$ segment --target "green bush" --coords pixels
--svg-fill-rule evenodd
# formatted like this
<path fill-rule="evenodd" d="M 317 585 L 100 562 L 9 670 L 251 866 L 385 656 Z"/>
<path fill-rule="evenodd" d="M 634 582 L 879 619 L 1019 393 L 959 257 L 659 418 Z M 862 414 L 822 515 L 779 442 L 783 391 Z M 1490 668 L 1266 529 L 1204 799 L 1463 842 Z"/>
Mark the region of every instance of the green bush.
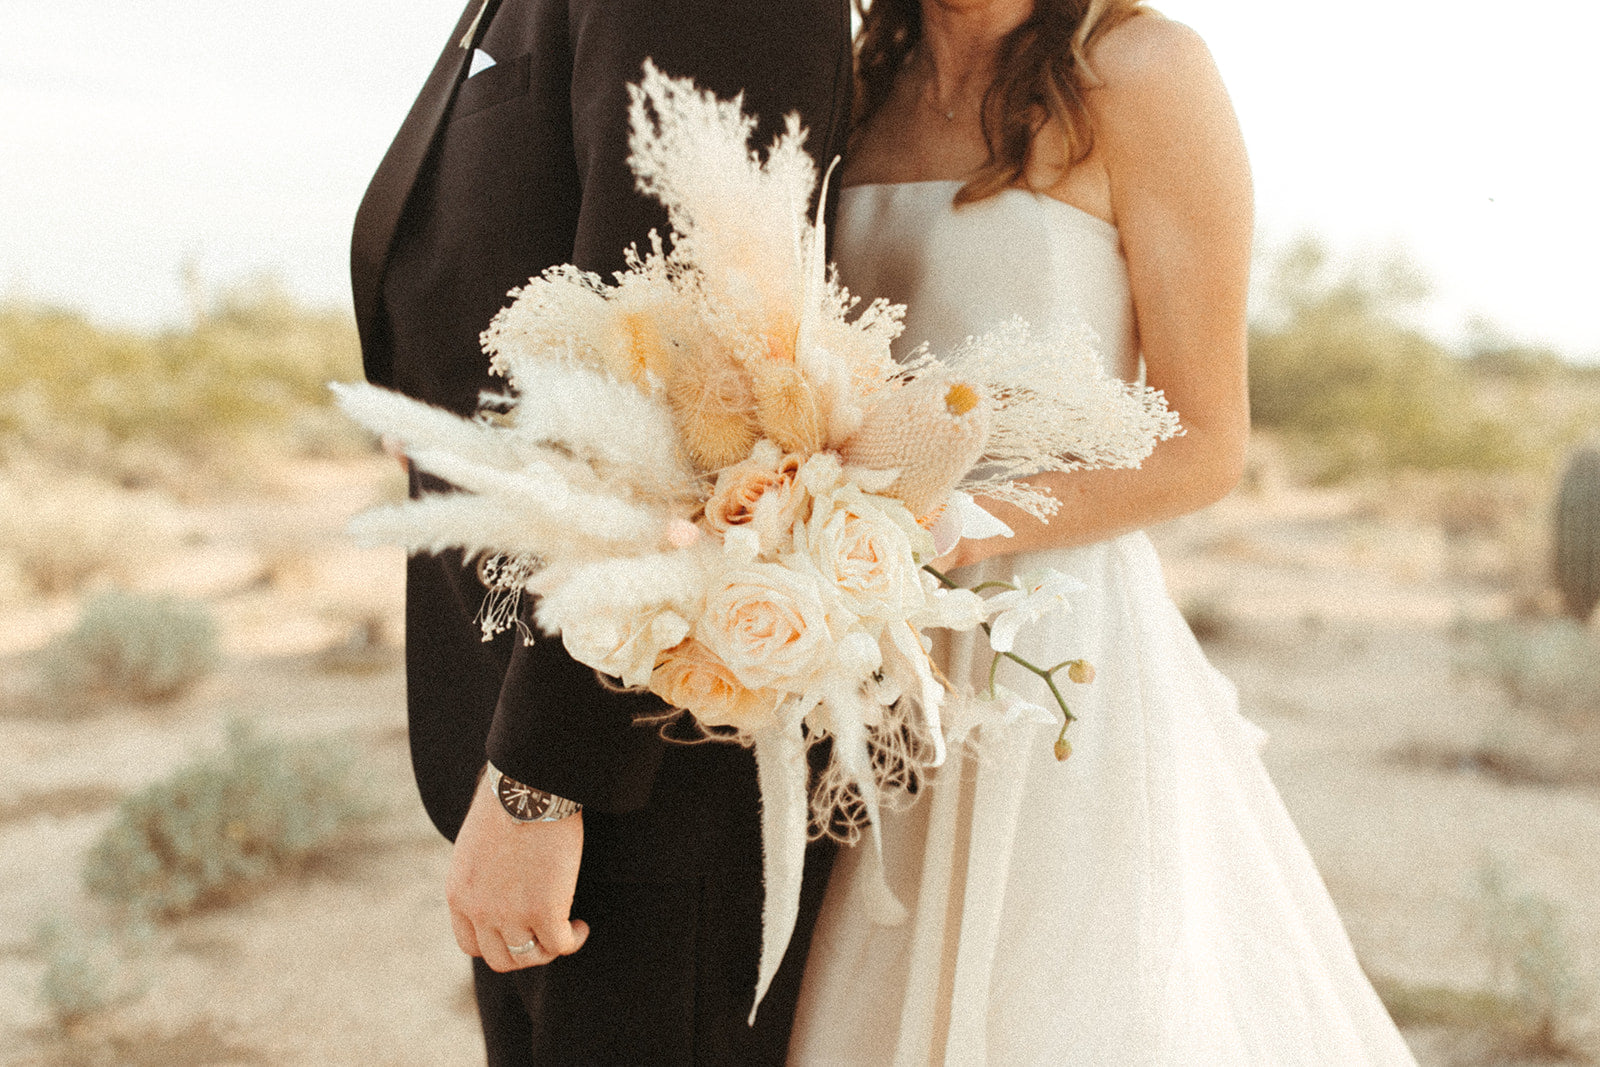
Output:
<path fill-rule="evenodd" d="M 222 446 L 266 431 L 306 434 L 324 443 L 332 435 L 358 440 L 333 411 L 326 382 L 360 376 L 360 361 L 354 326 L 347 312 L 310 310 L 296 304 L 271 282 L 225 293 L 198 312 L 191 327 L 152 333 L 102 328 L 77 312 L 19 303 L 0 303 L 0 444 L 20 444 L 49 454 L 103 457 L 132 447 L 151 446 L 202 458 Z"/>
<path fill-rule="evenodd" d="M 357 776 L 353 751 L 333 741 L 292 741 L 262 737 L 235 722 L 223 751 L 197 759 L 121 803 L 111 825 L 88 852 L 83 871 L 84 885 L 94 895 L 141 917 L 166 918 L 229 899 L 329 848 L 375 811 Z"/>
<path fill-rule="evenodd" d="M 38 989 L 44 1004 L 58 1024 L 69 1027 L 137 995 L 143 984 L 134 976 L 128 949 L 131 942 L 137 950 L 148 932 L 142 928 L 120 931 L 96 929 L 94 935 L 58 916 L 41 923 L 37 940 L 47 963 Z"/>
<path fill-rule="evenodd" d="M 1517 702 L 1559 712 L 1583 715 L 1600 715 L 1600 641 L 1585 627 L 1568 618 L 1528 623 L 1503 622 L 1483 625 L 1475 631 L 1478 656 L 1472 664 L 1495 678 Z"/>
<path fill-rule="evenodd" d="M 1251 411 L 1254 424 L 1283 432 L 1315 457 L 1318 477 L 1333 481 L 1357 472 L 1405 468 L 1495 470 L 1527 462 L 1530 449 L 1516 432 L 1516 421 L 1490 409 L 1478 384 L 1465 365 L 1407 321 L 1411 310 L 1427 290 L 1411 267 L 1397 259 L 1366 270 L 1336 271 L 1327 250 L 1314 240 L 1303 240 L 1283 254 L 1273 266 L 1266 306 L 1251 327 L 1249 344 Z"/>
<path fill-rule="evenodd" d="M 1593 979 L 1584 972 L 1569 943 L 1560 911 L 1552 901 L 1535 891 L 1514 886 L 1502 863 L 1490 861 L 1479 870 L 1480 926 L 1492 968 L 1492 977 L 1503 986 L 1516 1012 L 1501 1024 L 1512 1045 L 1504 1051 L 1516 1055 L 1556 1060 L 1583 1058 L 1586 1035 L 1578 1034 L 1578 1025 L 1594 1001 Z"/>
<path fill-rule="evenodd" d="M 220 662 L 217 626 L 205 605 L 173 599 L 112 591 L 96 595 L 86 603 L 74 628 L 53 641 L 44 652 L 43 672 L 49 699 L 70 700 L 86 697 L 109 697 L 151 702 L 174 699 L 210 674 Z"/>

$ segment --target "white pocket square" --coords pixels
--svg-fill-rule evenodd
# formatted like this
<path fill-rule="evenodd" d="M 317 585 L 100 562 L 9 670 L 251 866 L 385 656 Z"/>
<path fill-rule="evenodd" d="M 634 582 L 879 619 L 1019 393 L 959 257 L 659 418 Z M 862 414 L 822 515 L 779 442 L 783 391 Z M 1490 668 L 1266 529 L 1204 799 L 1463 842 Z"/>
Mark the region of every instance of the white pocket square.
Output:
<path fill-rule="evenodd" d="M 472 55 L 469 68 L 468 77 L 473 77 L 485 70 L 496 65 L 496 61 L 486 52 L 479 48 L 475 48 Z"/>

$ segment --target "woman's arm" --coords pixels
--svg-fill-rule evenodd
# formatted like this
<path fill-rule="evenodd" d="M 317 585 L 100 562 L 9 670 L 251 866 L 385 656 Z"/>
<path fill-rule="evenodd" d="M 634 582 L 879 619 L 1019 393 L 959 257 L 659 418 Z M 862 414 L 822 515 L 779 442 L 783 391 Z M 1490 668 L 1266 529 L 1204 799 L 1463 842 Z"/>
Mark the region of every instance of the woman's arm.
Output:
<path fill-rule="evenodd" d="M 1094 51 L 1093 66 L 1102 83 L 1086 95 L 1095 131 L 1095 151 L 1109 179 L 1110 203 L 1128 265 L 1138 335 L 1150 385 L 1163 390 L 1184 427 L 1184 435 L 1160 444 L 1140 469 L 1041 474 L 1028 481 L 1049 488 L 1063 504 L 1047 525 L 1008 504 L 980 502 L 1014 529 L 1015 537 L 962 543 L 939 563 L 956 568 L 999 554 L 1091 543 L 1199 509 L 1225 496 L 1240 478 L 1248 429 L 1246 374 L 1246 304 L 1253 210 L 1248 164 L 1238 124 L 1219 75 L 1204 43 L 1187 27 L 1154 15 L 1140 15 L 1111 30 Z"/>

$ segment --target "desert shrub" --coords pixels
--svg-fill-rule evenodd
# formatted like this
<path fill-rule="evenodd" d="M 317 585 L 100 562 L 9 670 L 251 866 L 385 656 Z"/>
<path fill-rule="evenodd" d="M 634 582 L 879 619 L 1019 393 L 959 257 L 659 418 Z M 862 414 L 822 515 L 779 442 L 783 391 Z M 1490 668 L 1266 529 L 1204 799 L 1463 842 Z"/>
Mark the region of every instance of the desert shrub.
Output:
<path fill-rule="evenodd" d="M 1600 643 L 1592 632 L 1572 620 L 1565 618 L 1522 623 L 1502 622 L 1483 625 L 1473 630 L 1475 654 L 1468 664 L 1489 673 L 1517 702 L 1558 712 L 1585 715 L 1600 715 Z"/>
<path fill-rule="evenodd" d="M 40 925 L 37 941 L 46 963 L 38 993 L 57 1024 L 71 1026 L 137 995 L 142 985 L 132 964 L 134 954 L 141 948 L 148 931 L 137 925 L 127 929 L 87 931 L 57 915 Z"/>
<path fill-rule="evenodd" d="M 63 700 L 104 697 L 152 702 L 174 699 L 210 674 L 220 660 L 217 627 L 206 606 L 173 598 L 109 591 L 94 596 L 85 605 L 74 628 L 53 641 L 45 650 L 42 668 L 48 696 Z"/>
<path fill-rule="evenodd" d="M 1575 451 L 1569 460 L 1558 491 L 1554 528 L 1554 574 L 1567 614 L 1576 619 L 1587 619 L 1600 601 L 1600 446 L 1593 445 Z"/>
<path fill-rule="evenodd" d="M 1480 869 L 1478 925 L 1491 961 L 1492 977 L 1504 989 L 1515 1011 L 1497 1022 L 1509 1044 L 1506 1054 L 1556 1059 L 1581 1057 L 1586 1037 L 1577 1031 L 1591 1004 L 1594 992 L 1592 980 L 1582 969 L 1565 934 L 1560 912 L 1553 902 L 1537 892 L 1515 886 L 1501 863 L 1489 862 Z"/>
<path fill-rule="evenodd" d="M 357 776 L 353 751 L 331 740 L 294 741 L 260 736 L 235 722 L 223 751 L 202 756 L 122 802 L 111 825 L 88 852 L 83 871 L 84 884 L 91 893 L 138 916 L 164 919 L 231 898 L 331 847 L 375 811 Z"/>
<path fill-rule="evenodd" d="M 24 445 L 33 451 L 62 456 L 105 457 L 144 445 L 197 455 L 263 431 L 303 433 L 324 446 L 329 436 L 358 441 L 332 410 L 325 382 L 360 376 L 360 362 L 353 323 L 347 313 L 299 307 L 271 282 L 250 287 L 223 293 L 198 310 L 190 327 L 151 333 L 103 328 L 76 312 L 16 303 L 0 305 L 0 444 Z"/>
<path fill-rule="evenodd" d="M 1392 259 L 1369 269 L 1337 270 L 1324 246 L 1306 239 L 1286 251 L 1273 266 L 1265 306 L 1250 328 L 1251 417 L 1257 425 L 1282 431 L 1315 457 L 1318 477 L 1332 481 L 1362 470 L 1417 469 L 1499 469 L 1527 462 L 1530 448 L 1517 434 L 1516 421 L 1489 410 L 1466 366 L 1406 320 L 1427 289 L 1405 261 Z"/>

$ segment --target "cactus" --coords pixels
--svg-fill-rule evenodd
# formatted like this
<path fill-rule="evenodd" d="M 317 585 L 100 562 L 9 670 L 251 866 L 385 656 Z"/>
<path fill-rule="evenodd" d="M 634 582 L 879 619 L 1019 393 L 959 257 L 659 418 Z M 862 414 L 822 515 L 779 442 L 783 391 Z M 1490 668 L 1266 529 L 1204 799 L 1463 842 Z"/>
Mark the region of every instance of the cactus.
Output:
<path fill-rule="evenodd" d="M 1600 601 L 1600 445 L 1578 449 L 1571 457 L 1561 482 L 1556 509 L 1554 566 L 1556 582 L 1561 592 L 1566 612 L 1581 621 L 1588 619 Z"/>

